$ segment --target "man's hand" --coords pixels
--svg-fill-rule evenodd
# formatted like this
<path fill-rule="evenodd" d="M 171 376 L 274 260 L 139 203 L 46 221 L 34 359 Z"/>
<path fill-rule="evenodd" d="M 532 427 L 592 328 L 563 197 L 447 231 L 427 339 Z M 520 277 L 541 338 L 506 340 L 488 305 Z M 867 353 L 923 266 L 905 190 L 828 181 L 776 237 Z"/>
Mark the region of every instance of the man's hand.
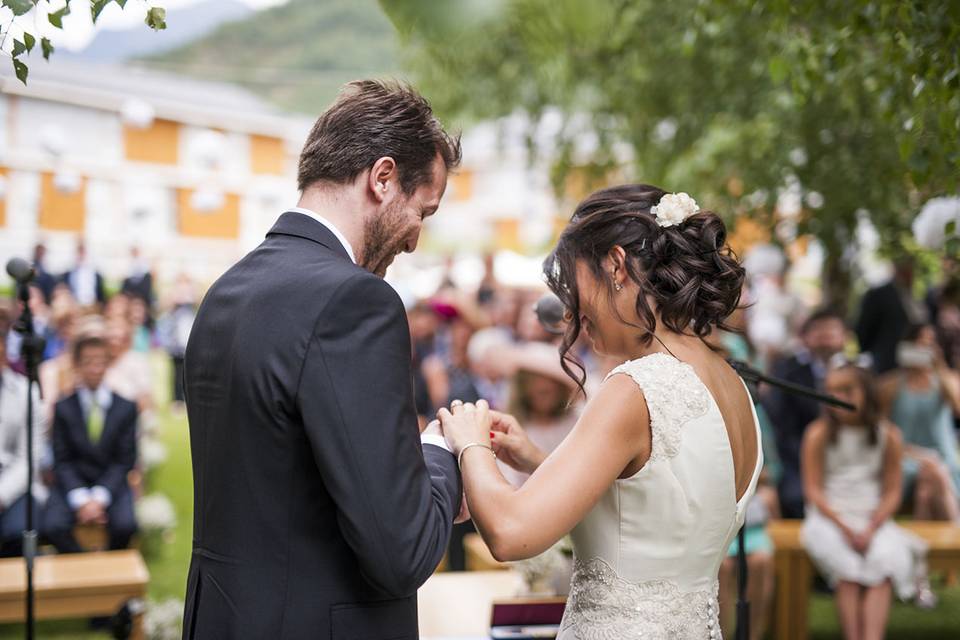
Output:
<path fill-rule="evenodd" d="M 89 500 L 77 510 L 76 515 L 78 523 L 83 524 L 106 524 L 106 513 L 101 503 L 94 500 Z"/>

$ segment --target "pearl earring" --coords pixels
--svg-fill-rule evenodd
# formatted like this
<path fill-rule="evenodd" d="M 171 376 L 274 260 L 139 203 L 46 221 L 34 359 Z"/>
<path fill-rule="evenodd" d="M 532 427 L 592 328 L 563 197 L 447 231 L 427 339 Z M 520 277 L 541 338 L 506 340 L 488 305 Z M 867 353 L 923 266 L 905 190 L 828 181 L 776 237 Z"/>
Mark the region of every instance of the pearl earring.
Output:
<path fill-rule="evenodd" d="M 616 291 L 618 292 L 622 291 L 623 287 L 619 282 L 616 282 L 616 272 L 612 272 L 612 276 L 614 280 L 614 286 Z"/>

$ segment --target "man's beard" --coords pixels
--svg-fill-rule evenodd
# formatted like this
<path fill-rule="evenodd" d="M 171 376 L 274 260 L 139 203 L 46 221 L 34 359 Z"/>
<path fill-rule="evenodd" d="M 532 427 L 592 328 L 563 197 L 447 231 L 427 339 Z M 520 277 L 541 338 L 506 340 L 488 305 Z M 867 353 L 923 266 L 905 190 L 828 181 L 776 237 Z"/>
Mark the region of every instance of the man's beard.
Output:
<path fill-rule="evenodd" d="M 364 249 L 359 265 L 378 276 L 383 277 L 396 256 L 406 250 L 406 235 L 404 231 L 402 205 L 398 203 L 395 207 L 387 210 L 379 216 L 374 216 L 367 221 L 364 227 Z"/>

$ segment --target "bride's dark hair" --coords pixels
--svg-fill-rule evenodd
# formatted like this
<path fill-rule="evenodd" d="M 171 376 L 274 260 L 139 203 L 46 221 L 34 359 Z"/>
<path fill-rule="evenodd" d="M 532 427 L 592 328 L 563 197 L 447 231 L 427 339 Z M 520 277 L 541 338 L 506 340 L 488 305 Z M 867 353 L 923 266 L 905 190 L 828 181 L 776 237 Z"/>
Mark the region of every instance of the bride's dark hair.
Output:
<path fill-rule="evenodd" d="M 582 388 L 586 378 L 583 366 L 568 353 L 581 333 L 579 293 L 576 277 L 576 264 L 582 259 L 595 277 L 613 292 L 613 286 L 603 267 L 603 261 L 614 247 L 619 246 L 626 252 L 626 273 L 641 288 L 635 304 L 637 313 L 645 326 L 637 326 L 644 332 L 639 338 L 642 344 L 650 344 L 657 325 L 656 317 L 646 297 L 652 297 L 664 325 L 674 332 L 705 337 L 715 328 L 733 330 L 725 322 L 739 304 L 745 272 L 734 253 L 726 243 L 726 227 L 715 213 L 702 210 L 675 226 L 661 227 L 650 211 L 667 192 L 657 187 L 644 184 L 627 184 L 599 190 L 580 203 L 550 256 L 544 261 L 544 272 L 548 286 L 564 303 L 570 319 L 560 347 L 564 369 Z M 572 366 L 579 368 L 579 375 L 574 373 Z"/>

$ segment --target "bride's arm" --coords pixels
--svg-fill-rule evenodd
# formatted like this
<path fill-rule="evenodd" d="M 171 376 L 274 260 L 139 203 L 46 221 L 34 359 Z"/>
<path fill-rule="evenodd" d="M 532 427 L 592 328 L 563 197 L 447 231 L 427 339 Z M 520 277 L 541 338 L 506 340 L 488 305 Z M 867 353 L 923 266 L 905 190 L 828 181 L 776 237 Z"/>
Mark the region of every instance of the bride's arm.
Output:
<path fill-rule="evenodd" d="M 465 495 L 476 526 L 497 560 L 508 561 L 532 557 L 546 550 L 570 531 L 592 508 L 603 494 L 631 463 L 642 454 L 649 455 L 650 445 L 649 415 L 643 396 L 635 383 L 627 377 L 618 375 L 609 379 L 586 407 L 575 427 L 556 450 L 548 456 L 521 488 L 516 489 L 503 478 L 491 453 L 480 447 L 471 447 L 462 452 L 462 469 Z M 489 414 L 486 410 L 470 411 L 456 410 L 456 416 L 442 409 L 440 416 L 446 436 L 457 454 L 470 442 L 489 444 Z"/>

